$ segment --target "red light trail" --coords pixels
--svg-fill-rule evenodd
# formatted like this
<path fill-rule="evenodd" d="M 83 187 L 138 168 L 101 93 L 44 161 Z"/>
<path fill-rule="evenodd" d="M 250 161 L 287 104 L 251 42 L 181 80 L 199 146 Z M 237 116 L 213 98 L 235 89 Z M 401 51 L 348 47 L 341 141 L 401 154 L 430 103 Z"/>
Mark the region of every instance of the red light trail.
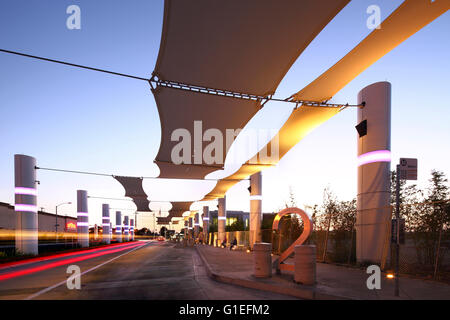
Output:
<path fill-rule="evenodd" d="M 81 256 L 54 262 L 50 262 L 46 264 L 39 266 L 17 271 L 15 271 L 3 274 L 0 275 L 0 281 L 34 273 L 42 271 L 60 266 L 77 262 L 98 257 L 109 254 L 123 251 L 128 249 L 132 249 L 146 244 L 148 243 L 139 242 L 137 243 L 127 244 L 114 246 L 113 248 L 109 247 L 106 248 L 89 250 L 89 253 Z M 56 255 L 51 259 L 70 256 L 77 254 L 81 254 L 86 253 L 82 251 L 68 254 Z M 32 261 L 37 262 L 44 260 L 44 259 Z M 30 261 L 25 264 L 31 263 Z"/>

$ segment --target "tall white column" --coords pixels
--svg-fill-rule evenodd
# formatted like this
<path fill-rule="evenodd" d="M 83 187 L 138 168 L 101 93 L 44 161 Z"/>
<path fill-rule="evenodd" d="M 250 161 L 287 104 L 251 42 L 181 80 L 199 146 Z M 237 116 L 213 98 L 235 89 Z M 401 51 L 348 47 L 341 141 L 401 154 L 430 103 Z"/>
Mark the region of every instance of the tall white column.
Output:
<path fill-rule="evenodd" d="M 224 198 L 218 198 L 218 237 L 220 244 L 219 242 L 219 246 L 225 238 L 226 234 L 225 232 L 226 218 L 226 196 L 222 197 Z"/>
<path fill-rule="evenodd" d="M 130 240 L 129 233 L 129 216 L 125 216 L 124 219 L 124 241 L 128 241 Z"/>
<path fill-rule="evenodd" d="M 116 226 L 115 231 L 116 241 L 118 242 L 122 242 L 122 216 L 120 211 L 116 211 Z"/>
<path fill-rule="evenodd" d="M 209 207 L 207 206 L 203 206 L 203 217 L 202 215 L 203 226 L 204 242 L 207 243 L 208 243 L 208 237 L 209 219 Z"/>
<path fill-rule="evenodd" d="M 30 254 L 34 255 L 38 255 L 38 227 L 36 177 L 36 159 L 32 157 L 24 155 L 16 154 L 14 157 L 15 183 L 15 204 L 16 220 L 15 243 L 16 253 Z"/>
<path fill-rule="evenodd" d="M 130 219 L 130 240 L 133 241 L 134 241 L 134 219 Z"/>
<path fill-rule="evenodd" d="M 110 244 L 110 219 L 109 204 L 102 204 L 102 228 L 103 232 L 102 234 L 103 242 L 107 244 Z"/>
<path fill-rule="evenodd" d="M 200 227 L 199 220 L 199 212 L 197 212 L 199 211 L 195 212 L 194 223 L 194 237 L 197 237 L 199 233 L 199 225 Z"/>
<path fill-rule="evenodd" d="M 87 190 L 77 190 L 77 222 L 78 244 L 82 247 L 89 247 L 89 228 L 88 209 L 88 205 Z"/>
<path fill-rule="evenodd" d="M 188 235 L 189 230 L 188 232 L 189 228 L 188 230 L 189 225 L 189 221 L 188 220 L 190 219 L 185 219 L 184 222 L 184 227 L 185 232 L 184 234 L 186 239 Z"/>
<path fill-rule="evenodd" d="M 391 216 L 389 207 L 390 203 L 390 163 L 391 159 L 390 148 L 391 106 L 391 84 L 387 82 L 377 82 L 362 89 L 358 95 L 358 104 L 365 102 L 365 107 L 358 109 L 358 124 L 360 129 L 364 125 L 363 121 L 366 120 L 366 134 L 358 135 L 358 174 L 356 232 L 356 254 L 358 262 L 380 263 L 389 248 L 389 238 Z"/>
<path fill-rule="evenodd" d="M 249 218 L 250 222 L 249 231 L 249 240 L 251 248 L 253 248 L 254 243 L 261 242 L 261 230 L 262 208 L 262 176 L 261 171 L 250 176 L 250 214 Z"/>
<path fill-rule="evenodd" d="M 189 219 L 189 223 L 188 227 L 189 231 L 189 235 L 193 236 L 192 235 L 193 225 L 193 217 L 190 216 Z"/>

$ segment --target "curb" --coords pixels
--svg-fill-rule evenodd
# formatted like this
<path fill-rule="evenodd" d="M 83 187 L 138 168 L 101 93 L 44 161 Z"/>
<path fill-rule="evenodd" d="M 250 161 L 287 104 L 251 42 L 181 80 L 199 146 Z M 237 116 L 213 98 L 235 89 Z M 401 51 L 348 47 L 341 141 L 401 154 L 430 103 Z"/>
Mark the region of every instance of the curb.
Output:
<path fill-rule="evenodd" d="M 240 278 L 233 278 L 213 271 L 203 254 L 197 247 L 195 247 L 196 251 L 199 255 L 206 267 L 206 272 L 209 277 L 214 280 L 217 281 L 238 286 L 281 294 L 288 295 L 302 299 L 313 300 L 351 300 L 350 298 L 346 297 L 323 293 L 313 288 L 300 287 L 296 288 L 288 287 L 261 282 Z"/>

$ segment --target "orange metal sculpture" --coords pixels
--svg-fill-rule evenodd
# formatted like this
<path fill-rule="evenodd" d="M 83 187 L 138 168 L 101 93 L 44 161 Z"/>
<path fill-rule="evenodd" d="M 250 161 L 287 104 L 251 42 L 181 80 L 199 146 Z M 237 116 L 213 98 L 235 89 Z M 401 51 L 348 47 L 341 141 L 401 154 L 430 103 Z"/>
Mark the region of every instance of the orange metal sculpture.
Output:
<path fill-rule="evenodd" d="M 290 245 L 288 249 L 281 253 L 280 256 L 274 263 L 276 266 L 277 270 L 289 270 L 294 271 L 294 264 L 287 264 L 283 263 L 294 251 L 295 246 L 303 244 L 310 235 L 312 231 L 312 222 L 308 215 L 304 211 L 300 209 L 295 207 L 290 207 L 292 208 L 287 208 L 281 211 L 275 216 L 272 227 L 273 230 L 277 230 L 279 226 L 279 222 L 283 216 L 291 214 L 299 214 L 304 224 L 304 229 L 300 236 Z"/>

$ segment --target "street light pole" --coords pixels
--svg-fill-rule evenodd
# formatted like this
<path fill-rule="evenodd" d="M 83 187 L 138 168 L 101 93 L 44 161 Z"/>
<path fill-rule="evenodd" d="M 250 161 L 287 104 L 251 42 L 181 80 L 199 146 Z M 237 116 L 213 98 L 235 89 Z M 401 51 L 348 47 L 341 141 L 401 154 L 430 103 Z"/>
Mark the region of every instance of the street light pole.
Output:
<path fill-rule="evenodd" d="M 57 237 L 58 223 L 57 219 L 58 217 L 58 207 L 66 204 L 71 204 L 71 202 L 63 202 L 65 203 L 61 203 L 57 205 L 56 204 L 55 215 L 55 239 L 56 243 L 58 239 Z"/>

